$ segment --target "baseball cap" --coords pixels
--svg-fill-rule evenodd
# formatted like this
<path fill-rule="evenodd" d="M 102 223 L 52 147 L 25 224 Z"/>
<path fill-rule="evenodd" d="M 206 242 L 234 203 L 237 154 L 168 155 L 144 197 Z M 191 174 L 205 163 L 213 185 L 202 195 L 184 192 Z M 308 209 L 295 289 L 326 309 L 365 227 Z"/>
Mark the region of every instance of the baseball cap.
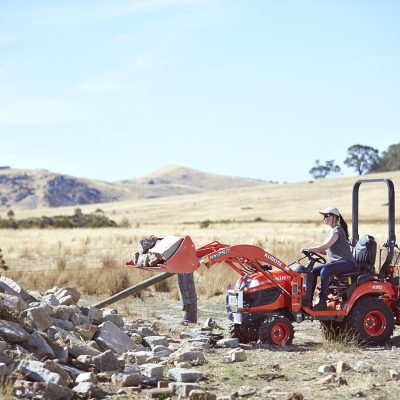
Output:
<path fill-rule="evenodd" d="M 319 213 L 322 214 L 333 214 L 339 217 L 340 217 L 340 213 L 338 209 L 335 207 L 328 207 L 323 210 L 320 210 Z"/>

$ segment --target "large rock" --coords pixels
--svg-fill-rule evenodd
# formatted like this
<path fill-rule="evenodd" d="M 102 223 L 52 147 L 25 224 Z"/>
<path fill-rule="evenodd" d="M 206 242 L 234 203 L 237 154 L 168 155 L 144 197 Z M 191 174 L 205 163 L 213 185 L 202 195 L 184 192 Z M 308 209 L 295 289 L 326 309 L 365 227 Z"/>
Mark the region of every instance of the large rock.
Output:
<path fill-rule="evenodd" d="M 100 309 L 95 307 L 91 307 L 88 311 L 88 317 L 91 322 L 92 323 L 97 325 L 101 323 L 102 321 L 103 315 L 103 311 Z"/>
<path fill-rule="evenodd" d="M 111 322 L 106 322 L 100 325 L 95 337 L 95 340 L 101 348 L 104 347 L 112 350 L 118 354 L 122 354 L 127 351 L 133 349 L 135 345 L 130 337 L 126 334 L 114 324 Z"/>
<path fill-rule="evenodd" d="M 53 400 L 70 400 L 74 398 L 75 392 L 67 387 L 61 386 L 50 382 L 46 384 L 46 387 L 43 393 L 43 397 L 44 399 Z"/>
<path fill-rule="evenodd" d="M 104 372 L 105 371 L 122 371 L 124 368 L 124 362 L 119 360 L 111 350 L 109 350 L 97 356 L 93 357 L 93 362 L 95 365 L 98 371 Z"/>
<path fill-rule="evenodd" d="M 70 307 L 63 305 L 59 305 L 55 307 L 54 308 L 54 317 L 63 320 L 69 320 L 71 315 L 72 310 L 71 309 Z"/>
<path fill-rule="evenodd" d="M 125 361 L 139 365 L 145 364 L 149 358 L 153 357 L 153 353 L 149 351 L 139 351 L 135 352 L 128 352 L 123 354 Z"/>
<path fill-rule="evenodd" d="M 44 363 L 39 361 L 29 360 L 23 360 L 19 362 L 19 363 L 16 369 L 18 373 L 19 372 L 24 376 L 34 381 L 43 382 L 47 383 L 50 382 L 58 385 L 62 385 L 62 379 L 60 375 L 56 373 L 52 372 L 48 370 L 43 367 Z"/>
<path fill-rule="evenodd" d="M 182 398 L 189 397 L 190 392 L 193 390 L 200 389 L 200 385 L 196 383 L 176 382 L 172 382 L 170 383 L 169 384 L 169 388 L 179 397 L 177 398 Z"/>
<path fill-rule="evenodd" d="M 62 288 L 56 291 L 55 293 L 55 297 L 59 300 L 60 304 L 69 305 L 62 302 L 60 299 L 64 299 L 70 296 L 72 300 L 71 304 L 78 303 L 79 300 L 81 296 L 80 292 L 75 288 L 71 287 L 65 287 L 67 288 Z"/>
<path fill-rule="evenodd" d="M 62 382 L 63 386 L 67 386 L 70 379 L 70 377 L 68 373 L 61 367 L 55 362 L 51 360 L 48 360 L 44 362 L 43 367 L 44 368 L 52 372 L 59 374 L 62 380 Z"/>
<path fill-rule="evenodd" d="M 88 382 L 92 382 L 90 383 L 96 384 L 97 382 L 96 376 L 91 372 L 86 372 L 77 376 L 76 380 L 75 378 L 75 383 Z"/>
<path fill-rule="evenodd" d="M 151 378 L 162 378 L 163 376 L 164 367 L 162 365 L 152 364 L 144 364 L 139 367 L 141 372 L 144 377 Z"/>
<path fill-rule="evenodd" d="M 47 342 L 41 335 L 39 332 L 33 332 L 30 336 L 27 343 L 27 347 L 30 351 L 34 353 L 40 358 L 46 357 L 49 358 L 53 359 L 56 357 L 54 352 Z"/>
<path fill-rule="evenodd" d="M 147 336 L 143 339 L 143 343 L 153 349 L 155 346 L 159 346 L 159 345 L 163 346 L 168 347 L 169 343 L 166 337 L 164 336 Z"/>
<path fill-rule="evenodd" d="M 142 382 L 142 377 L 140 373 L 120 373 L 118 374 L 113 374 L 112 377 L 112 383 L 115 385 L 125 387 L 135 386 L 139 386 Z"/>
<path fill-rule="evenodd" d="M 9 313 L 11 314 L 15 313 L 19 313 L 27 308 L 27 304 L 22 298 L 18 296 L 5 293 L 0 293 L 0 310 L 4 310 Z"/>
<path fill-rule="evenodd" d="M 102 353 L 98 350 L 90 346 L 86 343 L 79 339 L 75 336 L 71 334 L 65 339 L 65 341 L 68 347 L 70 355 L 71 355 L 76 358 L 80 356 L 81 355 L 88 355 L 93 356 L 93 357 L 101 354 Z"/>
<path fill-rule="evenodd" d="M 38 307 L 34 307 L 26 309 L 23 313 L 23 315 L 26 315 L 31 322 L 35 325 L 38 330 L 44 331 L 51 327 L 53 323 L 52 319 L 49 314 L 49 313 L 45 307 L 40 306 Z"/>
<path fill-rule="evenodd" d="M 99 388 L 94 384 L 90 382 L 82 382 L 73 388 L 73 391 L 77 393 L 80 397 L 87 398 L 92 398 L 96 399 L 99 398 L 103 398 L 105 394 L 104 393 L 101 388 Z"/>
<path fill-rule="evenodd" d="M 101 322 L 104 322 L 102 323 L 109 321 L 115 324 L 117 327 L 122 328 L 124 325 L 124 321 L 122 317 L 120 315 L 116 314 L 106 314 L 108 315 L 104 315 Z"/>
<path fill-rule="evenodd" d="M 30 301 L 32 298 L 25 290 L 14 281 L 11 279 L 1 275 L 0 280 L 0 290 L 1 292 L 16 296 L 21 298 L 26 301 Z"/>
<path fill-rule="evenodd" d="M 0 320 L 0 337 L 9 343 L 20 343 L 28 339 L 29 334 L 22 326 L 17 323 L 10 321 Z"/>
<path fill-rule="evenodd" d="M 173 359 L 178 362 L 187 362 L 192 364 L 201 365 L 205 364 L 207 361 L 203 353 L 199 351 L 180 351 L 173 354 Z"/>
<path fill-rule="evenodd" d="M 168 371 L 168 378 L 171 380 L 179 382 L 195 382 L 199 381 L 203 377 L 202 373 L 198 371 L 193 369 L 181 368 L 173 368 Z"/>
<path fill-rule="evenodd" d="M 167 236 L 159 241 L 158 241 L 156 245 L 148 251 L 148 255 L 153 254 L 165 261 L 167 260 L 176 252 L 183 240 L 183 238 L 174 236 Z"/>

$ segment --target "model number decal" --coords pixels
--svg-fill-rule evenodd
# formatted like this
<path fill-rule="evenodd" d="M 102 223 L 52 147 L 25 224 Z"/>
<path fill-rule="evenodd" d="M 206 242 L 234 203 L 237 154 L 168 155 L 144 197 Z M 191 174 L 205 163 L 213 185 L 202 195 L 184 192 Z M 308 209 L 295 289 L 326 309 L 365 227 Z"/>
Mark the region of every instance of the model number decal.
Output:
<path fill-rule="evenodd" d="M 372 289 L 376 290 L 380 290 L 384 288 L 383 287 L 382 285 L 374 285 L 373 284 Z"/>
<path fill-rule="evenodd" d="M 283 265 L 283 263 L 271 255 L 267 253 L 265 253 L 265 257 L 273 262 L 278 265 L 281 266 Z"/>
<path fill-rule="evenodd" d="M 214 254 L 210 256 L 209 255 L 209 260 L 211 261 L 224 255 L 230 252 L 230 250 L 228 249 L 224 249 L 222 250 L 221 250 Z"/>

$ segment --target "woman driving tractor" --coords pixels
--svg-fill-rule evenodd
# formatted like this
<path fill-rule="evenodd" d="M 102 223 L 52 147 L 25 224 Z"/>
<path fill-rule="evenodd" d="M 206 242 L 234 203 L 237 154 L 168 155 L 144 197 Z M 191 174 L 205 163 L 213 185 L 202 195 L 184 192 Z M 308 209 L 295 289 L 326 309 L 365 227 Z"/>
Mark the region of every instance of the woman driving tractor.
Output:
<path fill-rule="evenodd" d="M 356 268 L 356 264 L 350 246 L 347 224 L 336 207 L 329 207 L 318 212 L 322 214 L 324 223 L 330 226 L 324 244 L 314 247 L 303 248 L 306 250 L 318 253 L 328 255 L 328 263 L 318 266 L 313 268 L 313 293 L 316 286 L 318 275 L 321 279 L 321 290 L 318 303 L 312 308 L 315 310 L 325 310 L 327 306 L 328 289 L 330 276 L 339 274 L 353 272 Z"/>

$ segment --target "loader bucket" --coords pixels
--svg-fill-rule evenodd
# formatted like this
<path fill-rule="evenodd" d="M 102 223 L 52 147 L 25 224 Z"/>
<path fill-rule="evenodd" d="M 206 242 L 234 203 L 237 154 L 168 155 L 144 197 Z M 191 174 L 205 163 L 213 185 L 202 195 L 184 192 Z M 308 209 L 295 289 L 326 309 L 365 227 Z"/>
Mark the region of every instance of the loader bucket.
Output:
<path fill-rule="evenodd" d="M 185 236 L 182 242 L 178 248 L 172 256 L 167 260 L 162 263 L 157 264 L 153 266 L 144 267 L 140 267 L 134 264 L 133 260 L 126 262 L 126 266 L 136 268 L 148 270 L 159 270 L 174 273 L 191 273 L 195 271 L 200 265 L 196 254 L 196 250 L 193 242 L 190 236 Z"/>

